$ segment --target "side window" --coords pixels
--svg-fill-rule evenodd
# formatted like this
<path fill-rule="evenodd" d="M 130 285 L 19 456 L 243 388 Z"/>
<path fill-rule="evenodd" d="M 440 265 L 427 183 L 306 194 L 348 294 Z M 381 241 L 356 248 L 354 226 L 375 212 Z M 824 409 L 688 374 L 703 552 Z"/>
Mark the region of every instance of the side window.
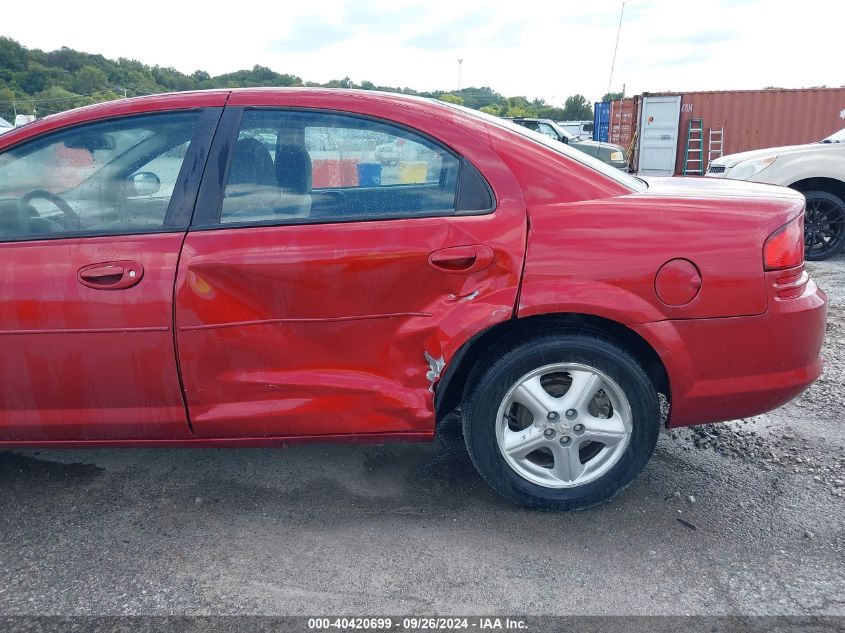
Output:
<path fill-rule="evenodd" d="M 170 202 L 187 152 L 201 115 L 199 111 L 143 115 L 82 125 L 53 133 L 0 153 L 0 240 L 38 239 L 77 234 L 100 235 L 136 233 L 163 229 Z"/>
<path fill-rule="evenodd" d="M 546 123 L 538 122 L 538 131 L 544 135 L 555 140 L 561 140 L 558 134 L 551 126 Z"/>
<path fill-rule="evenodd" d="M 472 200 L 474 205 L 482 204 L 476 196 L 459 196 L 459 182 L 465 170 L 478 189 L 477 181 L 484 179 L 473 169 L 463 169 L 465 162 L 448 149 L 427 137 L 402 127 L 353 115 L 295 110 L 254 109 L 244 112 L 228 170 L 220 214 L 220 223 L 244 223 L 327 222 L 450 215 L 462 210 L 456 200 Z M 478 210 L 488 210 L 493 204 L 488 194 L 487 205 Z"/>

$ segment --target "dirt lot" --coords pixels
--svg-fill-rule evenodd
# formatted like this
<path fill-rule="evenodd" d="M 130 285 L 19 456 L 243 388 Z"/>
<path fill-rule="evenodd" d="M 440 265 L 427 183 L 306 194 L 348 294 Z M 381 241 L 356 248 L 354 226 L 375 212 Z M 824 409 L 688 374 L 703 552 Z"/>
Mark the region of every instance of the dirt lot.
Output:
<path fill-rule="evenodd" d="M 491 493 L 475 473 L 455 432 L 436 445 L 395 445 L 383 447 L 311 446 L 286 450 L 120 450 L 0 452 L 0 614 L 87 614 L 386 613 L 812 614 L 845 615 L 845 413 L 845 258 L 808 267 L 832 298 L 824 378 L 799 400 L 771 414 L 715 427 L 664 433 L 647 470 L 621 497 L 597 509 L 575 514 L 539 514 L 516 508 Z"/>

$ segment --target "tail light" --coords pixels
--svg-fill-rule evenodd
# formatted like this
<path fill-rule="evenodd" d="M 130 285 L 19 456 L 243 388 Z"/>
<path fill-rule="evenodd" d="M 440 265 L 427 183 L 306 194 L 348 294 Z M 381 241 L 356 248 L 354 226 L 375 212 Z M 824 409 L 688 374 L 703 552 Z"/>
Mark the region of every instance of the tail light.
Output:
<path fill-rule="evenodd" d="M 801 265 L 804 261 L 804 213 L 779 228 L 767 238 L 763 248 L 763 260 L 765 270 L 777 270 L 795 267 Z"/>

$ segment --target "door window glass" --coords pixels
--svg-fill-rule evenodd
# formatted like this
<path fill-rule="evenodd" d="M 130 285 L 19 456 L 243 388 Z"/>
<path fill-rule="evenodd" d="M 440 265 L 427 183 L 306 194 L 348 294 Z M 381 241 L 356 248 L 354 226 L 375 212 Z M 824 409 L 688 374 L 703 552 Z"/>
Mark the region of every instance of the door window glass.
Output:
<path fill-rule="evenodd" d="M 428 216 L 454 213 L 461 160 L 450 151 L 427 137 L 407 129 L 367 118 L 333 113 L 272 110 L 248 110 L 244 114 L 228 172 L 220 218 L 222 223 L 308 221 L 320 222 Z"/>
<path fill-rule="evenodd" d="M 88 124 L 49 134 L 42 138 L 10 149 L 0 155 L 0 240 L 38 239 L 75 234 L 101 235 L 134 233 L 161 229 L 187 152 L 201 114 L 198 110 L 173 113 L 153 114 Z"/>

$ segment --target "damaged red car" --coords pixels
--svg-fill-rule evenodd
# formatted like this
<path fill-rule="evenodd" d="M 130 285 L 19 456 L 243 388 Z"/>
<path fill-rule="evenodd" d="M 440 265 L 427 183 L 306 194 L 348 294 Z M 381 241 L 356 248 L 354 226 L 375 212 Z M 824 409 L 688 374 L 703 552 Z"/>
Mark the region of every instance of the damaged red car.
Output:
<path fill-rule="evenodd" d="M 739 182 L 680 179 L 640 180 L 522 127 L 457 106 L 399 95 L 320 89 L 246 89 L 160 95 L 107 103 L 52 116 L 0 136 L 0 447 L 268 446 L 318 440 L 375 442 L 432 439 L 439 424 L 462 424 L 469 455 L 485 481 L 510 500 L 540 509 L 580 509 L 608 499 L 630 484 L 650 458 L 660 429 L 747 417 L 778 407 L 803 391 L 820 375 L 827 299 L 803 269 L 804 198 L 789 189 Z"/>

